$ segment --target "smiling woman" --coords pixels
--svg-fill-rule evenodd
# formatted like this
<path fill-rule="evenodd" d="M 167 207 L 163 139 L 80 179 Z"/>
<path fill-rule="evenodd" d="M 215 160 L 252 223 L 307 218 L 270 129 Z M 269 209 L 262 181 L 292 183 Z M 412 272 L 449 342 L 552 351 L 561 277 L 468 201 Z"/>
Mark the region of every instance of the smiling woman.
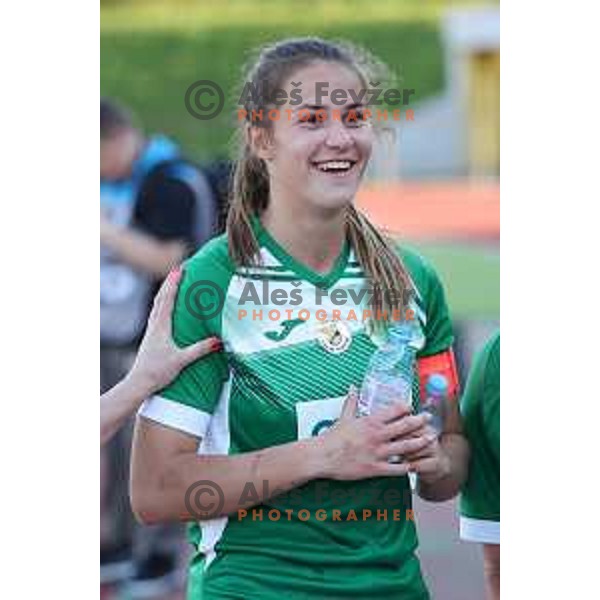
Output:
<path fill-rule="evenodd" d="M 224 353 L 215 353 L 182 372 L 177 380 L 145 403 L 137 423 L 132 466 L 132 506 L 140 519 L 149 523 L 174 519 L 192 521 L 191 538 L 197 549 L 189 575 L 189 600 L 237 598 L 276 600 L 284 593 L 305 599 L 395 597 L 429 599 L 416 555 L 417 535 L 413 520 L 354 519 L 351 515 L 413 514 L 408 472 L 419 474 L 419 495 L 431 501 L 454 497 L 465 477 L 468 450 L 462 436 L 457 405 L 451 397 L 440 439 L 429 425 L 428 415 L 418 414 L 423 364 L 435 364 L 455 386 L 452 328 L 441 284 L 432 268 L 419 256 L 397 245 L 378 231 L 353 203 L 371 154 L 376 129 L 370 119 L 351 119 L 350 112 L 362 113 L 368 108 L 349 99 L 343 106 L 310 94 L 318 82 L 328 82 L 331 89 L 357 90 L 374 80 L 363 55 L 346 46 L 312 38 L 286 40 L 263 49 L 245 80 L 266 92 L 243 107 L 249 117 L 241 125 L 241 143 L 226 234 L 209 242 L 187 264 L 173 323 L 176 342 L 184 347 L 209 334 L 222 338 Z M 409 309 L 414 316 L 405 339 L 418 359 L 407 368 L 411 391 L 393 406 L 358 419 L 356 389 L 361 386 L 372 356 L 397 326 L 392 317 Z M 269 90 L 285 89 L 288 98 L 299 80 L 307 92 L 300 106 L 287 102 L 280 109 L 292 111 L 290 120 L 253 121 L 251 112 L 273 110 Z M 262 302 L 265 319 L 240 319 L 239 307 L 250 282 L 285 291 Z M 224 303 L 218 314 L 206 315 L 185 303 L 199 280 L 223 290 Z M 253 506 L 261 514 L 290 514 L 290 519 L 234 518 Z M 212 513 L 201 501 L 219 489 L 220 502 Z M 334 289 L 353 301 L 346 306 L 354 319 L 338 308 Z M 331 114 L 341 110 L 342 119 L 318 119 L 317 113 Z M 276 324 L 268 316 L 288 316 L 287 321 Z M 243 493 L 249 486 L 258 491 L 249 499 Z M 323 480 L 328 483 L 328 494 L 318 493 Z M 192 490 L 200 505 L 190 504 Z M 389 461 L 402 455 L 404 463 Z"/>
<path fill-rule="evenodd" d="M 241 263 L 250 262 L 256 251 L 248 224 L 248 215 L 261 211 L 268 196 L 262 186 L 268 179 L 272 201 L 278 203 L 277 210 L 266 211 L 263 219 L 268 220 L 277 215 L 279 222 L 295 222 L 299 259 L 311 265 L 316 246 L 304 248 L 307 238 L 298 234 L 302 229 L 298 222 L 306 203 L 319 202 L 321 210 L 332 210 L 337 213 L 332 222 L 327 218 L 319 221 L 319 227 L 325 226 L 324 239 L 328 241 L 329 258 L 335 257 L 342 243 L 346 223 L 364 263 L 370 263 L 367 270 L 372 279 L 390 289 L 396 287 L 411 288 L 401 260 L 365 218 L 355 210 L 352 202 L 372 151 L 375 134 L 380 127 L 364 116 L 369 108 L 352 100 L 374 80 L 385 86 L 392 79 L 387 66 L 365 50 L 346 43 L 323 44 L 313 38 L 264 48 L 244 79 L 244 87 L 249 86 L 255 93 L 246 96 L 245 110 L 247 121 L 241 132 L 241 150 L 235 179 L 236 199 L 229 214 L 229 237 L 231 250 Z M 253 121 L 252 117 L 258 113 L 266 114 L 277 107 L 273 103 L 278 91 L 288 101 L 280 109 L 291 117 L 275 124 L 267 120 Z M 329 89 L 345 91 L 345 101 L 322 94 L 324 84 Z M 279 239 L 278 223 L 272 222 L 266 225 Z M 379 297 L 374 299 L 374 308 L 383 309 L 384 304 Z M 324 263 L 315 268 L 326 270 L 331 264 Z M 339 206 L 348 206 L 348 213 L 339 211 Z M 275 151 L 283 145 L 289 152 Z M 338 121 L 333 113 L 342 115 Z"/>

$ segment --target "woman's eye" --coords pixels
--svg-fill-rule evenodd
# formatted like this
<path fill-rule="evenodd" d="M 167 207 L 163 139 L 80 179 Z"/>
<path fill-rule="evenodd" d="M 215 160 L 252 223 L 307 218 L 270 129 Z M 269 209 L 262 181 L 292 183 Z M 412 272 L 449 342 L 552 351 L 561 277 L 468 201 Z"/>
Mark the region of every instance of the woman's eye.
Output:
<path fill-rule="evenodd" d="M 345 124 L 349 127 L 357 127 L 362 126 L 366 122 L 364 117 L 365 113 L 361 110 L 354 110 L 344 115 L 344 120 Z"/>
<path fill-rule="evenodd" d="M 301 125 L 305 125 L 310 128 L 316 128 L 323 125 L 324 122 L 327 121 L 327 113 L 321 110 L 310 113 L 306 112 L 301 112 L 298 116 L 298 120 Z"/>
<path fill-rule="evenodd" d="M 320 125 L 323 120 L 324 119 L 320 118 L 315 114 L 310 114 L 310 115 L 301 119 L 301 122 L 305 123 L 311 126 Z"/>

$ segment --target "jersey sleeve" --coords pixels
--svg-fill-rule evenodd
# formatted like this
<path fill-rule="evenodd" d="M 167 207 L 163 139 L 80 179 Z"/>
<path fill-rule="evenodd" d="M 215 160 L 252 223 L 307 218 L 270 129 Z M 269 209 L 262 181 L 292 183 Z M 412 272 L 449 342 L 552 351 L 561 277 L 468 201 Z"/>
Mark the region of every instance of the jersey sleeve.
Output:
<path fill-rule="evenodd" d="M 500 543 L 500 483 L 499 460 L 499 335 L 497 334 L 484 347 L 476 357 L 468 379 L 464 395 L 461 400 L 461 410 L 465 432 L 471 446 L 471 455 L 468 478 L 460 496 L 460 535 L 462 539 L 483 543 Z"/>
<path fill-rule="evenodd" d="M 197 254 L 186 262 L 173 313 L 173 336 L 177 346 L 184 347 L 210 336 L 221 337 L 221 316 L 231 272 L 228 259 L 219 248 L 223 243 L 221 237 L 209 243 Z M 185 368 L 172 383 L 144 403 L 139 413 L 143 417 L 197 437 L 204 437 L 211 418 L 216 409 L 229 372 L 226 356 L 223 352 L 215 352 L 207 355 Z"/>

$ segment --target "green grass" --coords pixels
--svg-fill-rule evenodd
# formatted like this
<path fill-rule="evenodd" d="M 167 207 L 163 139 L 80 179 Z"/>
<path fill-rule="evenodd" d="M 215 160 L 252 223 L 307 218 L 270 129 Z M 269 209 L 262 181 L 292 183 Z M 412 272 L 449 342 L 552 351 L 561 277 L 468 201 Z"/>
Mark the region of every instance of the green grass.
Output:
<path fill-rule="evenodd" d="M 432 263 L 443 282 L 447 295 L 447 300 L 453 319 L 476 318 L 499 318 L 500 306 L 500 265 L 498 249 L 458 243 L 428 243 L 414 244 L 412 246 Z"/>
<path fill-rule="evenodd" d="M 229 154 L 235 125 L 235 111 L 243 65 L 248 59 L 249 52 L 260 45 L 290 36 L 314 35 L 347 40 L 363 45 L 385 61 L 401 78 L 400 88 L 416 89 L 410 105 L 441 90 L 443 86 L 442 47 L 435 15 L 439 13 L 439 3 L 434 2 L 424 11 L 412 0 L 405 3 L 380 2 L 370 6 L 354 1 L 343 3 L 336 0 L 328 3 L 318 2 L 298 3 L 287 1 L 275 3 L 225 2 L 216 9 L 205 4 L 168 7 L 162 5 L 146 7 L 129 6 L 103 8 L 101 14 L 101 93 L 121 99 L 134 110 L 147 130 L 164 132 L 176 138 L 191 155 L 201 160 Z M 226 97 L 225 108 L 219 117 L 210 121 L 199 121 L 188 114 L 184 105 L 185 92 L 191 84 L 200 79 L 214 80 L 224 89 Z"/>

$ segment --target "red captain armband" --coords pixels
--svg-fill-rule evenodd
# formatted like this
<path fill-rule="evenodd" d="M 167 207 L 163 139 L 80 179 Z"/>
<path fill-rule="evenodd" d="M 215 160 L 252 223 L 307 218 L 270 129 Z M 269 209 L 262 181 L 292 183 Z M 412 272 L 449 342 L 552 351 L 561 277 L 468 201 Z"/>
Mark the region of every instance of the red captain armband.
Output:
<path fill-rule="evenodd" d="M 425 398 L 425 386 L 430 375 L 436 373 L 444 375 L 448 381 L 449 393 L 449 398 L 458 398 L 459 388 L 459 381 L 454 354 L 452 348 L 448 349 L 440 353 L 430 356 L 418 358 L 417 363 L 419 378 L 421 399 Z"/>

